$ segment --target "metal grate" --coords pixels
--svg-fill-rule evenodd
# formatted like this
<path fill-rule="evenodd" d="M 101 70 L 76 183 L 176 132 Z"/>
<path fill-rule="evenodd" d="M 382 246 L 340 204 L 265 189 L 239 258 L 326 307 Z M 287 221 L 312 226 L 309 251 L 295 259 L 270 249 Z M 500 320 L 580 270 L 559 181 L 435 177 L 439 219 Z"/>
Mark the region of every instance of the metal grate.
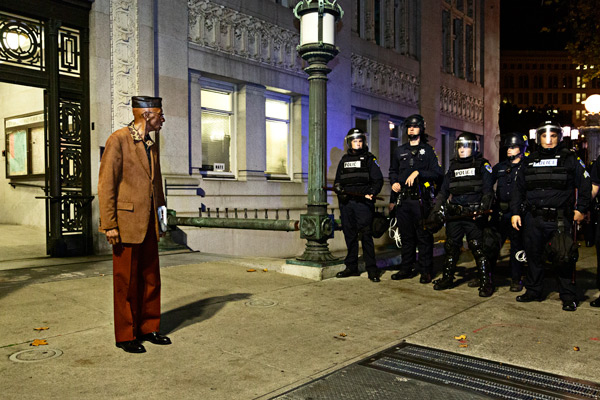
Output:
<path fill-rule="evenodd" d="M 591 399 L 596 399 L 600 398 L 600 387 L 597 385 L 539 372 L 516 367 L 487 360 L 474 358 L 418 346 L 410 345 L 398 348 L 393 355 L 402 356 L 406 356 L 428 362 L 432 362 L 449 367 L 484 375 L 490 375 L 502 379 L 508 379 L 513 383 L 517 382 L 527 385 L 533 385 L 542 389 L 554 392 L 564 392 L 569 394 Z"/>
<path fill-rule="evenodd" d="M 519 400 L 600 399 L 600 385 L 592 382 L 588 382 L 504 364 L 496 362 L 425 347 L 402 343 L 366 359 L 289 391 L 275 398 L 281 400 L 378 399 L 421 398 L 449 400 L 454 399 L 483 399 L 494 398 Z"/>

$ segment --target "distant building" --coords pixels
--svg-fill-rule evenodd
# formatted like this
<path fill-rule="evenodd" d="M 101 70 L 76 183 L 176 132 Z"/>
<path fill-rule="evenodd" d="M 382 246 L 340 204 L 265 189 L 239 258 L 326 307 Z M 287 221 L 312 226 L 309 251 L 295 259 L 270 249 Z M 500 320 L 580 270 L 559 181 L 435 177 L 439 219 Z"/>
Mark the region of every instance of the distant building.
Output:
<path fill-rule="evenodd" d="M 502 101 L 512 103 L 521 108 L 525 108 L 533 106 L 560 110 L 566 112 L 570 117 L 572 126 L 579 126 L 584 125 L 585 109 L 583 103 L 588 95 L 600 93 L 600 81 L 596 79 L 584 84 L 581 74 L 582 70 L 589 67 L 574 64 L 566 51 L 501 51 L 501 69 L 500 88 Z"/>
<path fill-rule="evenodd" d="M 0 121 L 0 135 L 6 144 L 5 173 L 0 172 L 1 223 L 47 226 L 49 252 L 58 255 L 108 251 L 106 240 L 98 230 L 97 188 L 97 176 L 102 149 L 110 132 L 131 122 L 130 97 L 135 94 L 162 96 L 166 120 L 159 142 L 168 206 L 184 216 L 197 215 L 200 208 L 231 217 L 237 207 L 239 217 L 269 216 L 296 219 L 305 208 L 308 165 L 308 84 L 303 62 L 297 54 L 299 34 L 291 8 L 298 2 L 290 0 L 20 0 L 0 4 L 0 30 L 10 33 L 12 41 L 0 40 Z M 345 12 L 336 41 L 341 53 L 330 64 L 328 100 L 327 178 L 333 180 L 336 165 L 344 152 L 343 137 L 351 127 L 358 126 L 369 132 L 369 144 L 387 178 L 391 151 L 403 140 L 400 127 L 405 117 L 416 112 L 425 116 L 428 133 L 444 167 L 448 165 L 457 133 L 470 132 L 480 136 L 488 159 L 498 159 L 494 139 L 498 132 L 499 86 L 499 0 L 338 0 Z M 294 256 L 305 247 L 298 233 L 209 229 L 184 229 L 189 247 L 207 252 L 273 256 Z M 329 243 L 332 249 L 345 247 L 339 234 Z M 337 209 L 337 199 L 329 197 L 330 208 Z M 50 140 L 45 152 L 44 127 Z"/>

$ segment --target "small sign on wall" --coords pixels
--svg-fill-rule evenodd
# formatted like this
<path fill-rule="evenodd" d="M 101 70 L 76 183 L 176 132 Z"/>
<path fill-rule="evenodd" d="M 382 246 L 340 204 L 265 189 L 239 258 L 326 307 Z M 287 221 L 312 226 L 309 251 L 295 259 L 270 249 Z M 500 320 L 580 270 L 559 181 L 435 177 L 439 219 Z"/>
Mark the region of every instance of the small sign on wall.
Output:
<path fill-rule="evenodd" d="M 224 172 L 225 170 L 225 163 L 214 163 L 213 166 L 213 171 L 220 172 Z"/>

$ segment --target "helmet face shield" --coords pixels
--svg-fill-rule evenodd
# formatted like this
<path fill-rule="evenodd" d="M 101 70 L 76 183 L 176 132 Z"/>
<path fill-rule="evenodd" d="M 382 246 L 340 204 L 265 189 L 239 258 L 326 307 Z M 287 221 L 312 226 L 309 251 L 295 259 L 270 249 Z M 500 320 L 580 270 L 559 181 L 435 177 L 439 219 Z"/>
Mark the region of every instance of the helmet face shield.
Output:
<path fill-rule="evenodd" d="M 455 158 L 466 158 L 474 155 L 479 152 L 479 141 L 467 139 L 463 137 L 459 137 L 455 142 L 455 152 L 454 154 Z"/>
<path fill-rule="evenodd" d="M 409 140 L 413 141 L 419 138 L 423 138 L 425 134 L 425 123 L 424 119 L 421 115 L 417 114 L 413 114 L 405 119 L 403 123 L 403 131 Z M 418 133 L 415 133 L 409 134 L 409 128 L 419 128 Z"/>
<path fill-rule="evenodd" d="M 536 130 L 536 143 L 546 148 L 553 147 L 557 144 L 562 141 L 563 134 L 560 126 L 552 124 L 547 124 L 540 127 Z M 556 144 L 553 144 L 553 138 L 556 142 Z"/>
<path fill-rule="evenodd" d="M 366 144 L 367 139 L 366 134 L 359 129 L 353 128 L 348 133 L 345 138 L 345 142 L 348 148 L 352 150 L 352 141 L 356 139 L 362 139 L 363 144 L 363 148 L 365 147 L 367 143 Z"/>

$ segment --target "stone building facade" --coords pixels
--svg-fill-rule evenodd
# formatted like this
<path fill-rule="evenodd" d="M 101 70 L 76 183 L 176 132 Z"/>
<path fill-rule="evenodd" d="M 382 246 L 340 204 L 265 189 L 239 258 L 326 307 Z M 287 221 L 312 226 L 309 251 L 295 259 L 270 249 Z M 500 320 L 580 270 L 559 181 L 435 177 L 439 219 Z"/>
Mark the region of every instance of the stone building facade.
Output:
<path fill-rule="evenodd" d="M 109 133 L 131 121 L 130 97 L 138 94 L 162 96 L 166 122 L 158 140 L 168 206 L 184 216 L 195 216 L 200 212 L 232 216 L 235 209 L 251 218 L 267 216 L 296 219 L 305 208 L 308 165 L 308 84 L 303 62 L 296 53 L 300 35 L 291 9 L 297 1 L 285 0 L 73 0 L 67 3 L 86 3 L 89 9 L 89 165 L 82 165 L 89 171 L 91 195 L 97 195 L 97 176 L 102 149 Z M 498 158 L 493 138 L 498 134 L 499 84 L 499 0 L 340 0 L 345 13 L 335 40 L 340 52 L 330 65 L 327 106 L 327 179 L 333 181 L 337 163 L 345 151 L 343 137 L 352 126 L 363 127 L 369 134 L 369 148 L 378 158 L 386 179 L 392 149 L 402 142 L 401 125 L 404 118 L 418 112 L 427 120 L 427 132 L 444 166 L 448 165 L 456 135 L 465 131 L 481 136 L 485 156 L 493 162 Z M 191 248 L 206 252 L 287 257 L 300 254 L 305 246 L 297 233 L 196 228 L 184 228 L 182 236 Z M 8 203 L 39 203 L 33 196 L 7 189 L 11 180 L 2 174 L 0 196 Z M 98 211 L 96 199 L 91 204 L 91 233 L 95 252 L 109 251 L 102 235 L 96 232 Z M 329 242 L 332 250 L 344 248 L 341 233 Z M 329 196 L 329 204 L 338 218 L 337 200 Z M 13 221 L 44 225 L 43 214 L 35 221 Z M 17 116 L 32 110 L 10 111 Z M 387 197 L 390 187 L 385 185 L 383 195 Z M 35 0 L 40 6 L 51 1 Z M 386 199 L 377 206 L 387 206 Z"/>

